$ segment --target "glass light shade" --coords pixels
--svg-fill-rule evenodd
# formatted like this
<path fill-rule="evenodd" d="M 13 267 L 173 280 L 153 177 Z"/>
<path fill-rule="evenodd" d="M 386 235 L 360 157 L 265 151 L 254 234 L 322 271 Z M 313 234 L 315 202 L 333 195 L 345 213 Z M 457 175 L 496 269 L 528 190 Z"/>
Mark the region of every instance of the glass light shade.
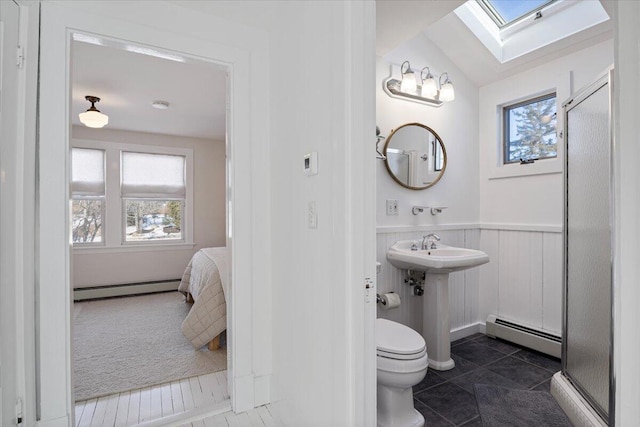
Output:
<path fill-rule="evenodd" d="M 437 92 L 437 84 L 434 78 L 431 77 L 424 80 L 422 84 L 421 95 L 422 97 L 427 98 L 433 98 L 436 96 Z"/>
<path fill-rule="evenodd" d="M 410 68 L 407 72 L 402 74 L 402 80 L 400 88 L 401 92 L 408 93 L 414 93 L 417 88 L 417 84 L 414 72 Z"/>
<path fill-rule="evenodd" d="M 452 83 L 448 82 L 443 85 L 442 86 L 440 92 L 439 100 L 445 102 L 453 101 L 455 99 L 455 95 L 454 90 Z"/>
<path fill-rule="evenodd" d="M 86 126 L 92 128 L 101 128 L 108 124 L 108 116 L 99 112 L 95 110 L 90 110 L 79 114 L 79 118 L 82 123 Z"/>

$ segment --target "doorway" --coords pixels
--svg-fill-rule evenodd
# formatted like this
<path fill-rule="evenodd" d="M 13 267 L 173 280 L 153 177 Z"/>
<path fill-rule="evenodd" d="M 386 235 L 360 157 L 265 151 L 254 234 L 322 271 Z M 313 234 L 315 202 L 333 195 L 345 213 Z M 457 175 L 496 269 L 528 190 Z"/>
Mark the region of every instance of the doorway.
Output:
<path fill-rule="evenodd" d="M 151 402 L 151 410 L 140 414 L 138 421 L 185 410 L 183 405 L 159 408 L 153 397 L 163 385 L 170 385 L 173 395 L 193 395 L 189 381 L 199 390 L 204 388 L 203 397 L 191 405 L 197 407 L 207 403 L 207 395 L 212 395 L 216 402 L 228 398 L 226 375 L 226 345 L 212 351 L 185 336 L 183 323 L 196 306 L 177 290 L 192 256 L 203 248 L 226 247 L 226 155 L 225 151 L 226 105 L 226 67 L 130 43 L 74 32 L 71 36 L 71 138 L 71 212 L 73 300 L 72 343 L 76 416 L 85 419 L 94 400 L 99 408 L 115 395 L 124 400 L 132 389 Z M 97 117 L 108 118 L 107 126 L 96 128 L 80 121 L 90 104 L 88 97 L 101 112 L 92 111 Z M 224 309 L 220 308 L 210 320 L 219 329 L 225 327 Z M 211 282 L 201 284 L 212 292 L 220 289 L 211 272 Z"/>
<path fill-rule="evenodd" d="M 139 5 L 144 11 L 144 16 L 136 20 L 130 13 L 135 4 L 117 5 L 101 14 L 82 10 L 87 5 L 43 3 L 42 8 L 41 35 L 40 117 L 38 204 L 38 279 L 36 284 L 37 316 L 36 326 L 37 404 L 38 420 L 63 420 L 72 412 L 71 371 L 71 286 L 72 269 L 69 226 L 59 227 L 69 219 L 69 143 L 71 135 L 68 88 L 70 84 L 69 66 L 71 33 L 76 32 L 95 35 L 108 39 L 126 40 L 137 45 L 174 52 L 218 64 L 228 69 L 228 109 L 229 121 L 227 142 L 228 182 L 228 195 L 225 203 L 229 222 L 226 239 L 230 252 L 230 273 L 232 284 L 227 300 L 228 307 L 229 391 L 233 410 L 242 411 L 269 400 L 268 388 L 261 394 L 255 392 L 254 382 L 268 382 L 270 367 L 260 366 L 261 360 L 254 358 L 254 335 L 268 336 L 269 320 L 254 322 L 264 318 L 271 307 L 263 304 L 257 309 L 253 307 L 252 299 L 270 291 L 264 284 L 268 264 L 268 219 L 252 206 L 255 202 L 252 193 L 268 194 L 268 169 L 248 170 L 243 165 L 252 159 L 265 158 L 267 147 L 259 130 L 264 129 L 267 118 L 251 116 L 252 106 L 264 107 L 267 103 L 265 92 L 254 93 L 246 83 L 259 81 L 258 71 L 250 68 L 251 57 L 265 55 L 265 45 L 255 34 L 249 34 L 242 28 L 230 29 L 227 33 L 215 32 L 204 37 L 191 37 L 192 29 L 203 23 L 200 15 L 175 6 L 172 15 L 154 4 Z M 269 343 L 259 351 L 270 351 Z M 130 16 L 127 22 L 118 16 Z M 166 30 L 169 26 L 174 31 L 169 35 Z M 229 46 L 228 40 L 233 40 L 236 46 Z M 256 286 L 256 278 L 260 278 L 260 287 Z M 264 373 L 258 379 L 254 372 Z"/>

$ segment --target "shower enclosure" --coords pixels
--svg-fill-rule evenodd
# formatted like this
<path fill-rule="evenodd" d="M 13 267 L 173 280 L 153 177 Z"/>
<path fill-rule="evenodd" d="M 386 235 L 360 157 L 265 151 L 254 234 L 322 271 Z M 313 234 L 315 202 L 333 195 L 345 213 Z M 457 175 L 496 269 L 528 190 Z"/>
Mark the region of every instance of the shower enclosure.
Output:
<path fill-rule="evenodd" d="M 564 315 L 564 328 L 562 354 L 562 374 L 575 389 L 605 422 L 612 424 L 613 394 L 612 356 L 613 346 L 612 319 L 613 242 L 612 135 L 611 116 L 612 70 L 596 82 L 569 100 L 564 105 L 566 162 L 565 175 L 565 203 L 564 246 L 565 254 Z"/>

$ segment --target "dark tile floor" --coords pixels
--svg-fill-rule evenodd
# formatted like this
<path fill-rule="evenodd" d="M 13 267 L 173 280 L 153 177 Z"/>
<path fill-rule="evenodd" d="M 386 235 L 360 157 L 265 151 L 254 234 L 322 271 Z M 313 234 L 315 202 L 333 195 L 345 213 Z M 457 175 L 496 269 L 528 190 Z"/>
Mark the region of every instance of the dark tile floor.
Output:
<path fill-rule="evenodd" d="M 450 426 L 463 426 L 467 427 L 482 426 L 477 408 L 473 385 L 478 383 L 518 389 L 549 391 L 551 376 L 561 368 L 560 360 L 498 339 L 493 339 L 481 334 L 476 334 L 452 343 L 451 353 L 456 365 L 454 369 L 447 371 L 437 371 L 429 369 L 424 380 L 413 388 L 415 408 L 424 415 L 427 427 Z"/>

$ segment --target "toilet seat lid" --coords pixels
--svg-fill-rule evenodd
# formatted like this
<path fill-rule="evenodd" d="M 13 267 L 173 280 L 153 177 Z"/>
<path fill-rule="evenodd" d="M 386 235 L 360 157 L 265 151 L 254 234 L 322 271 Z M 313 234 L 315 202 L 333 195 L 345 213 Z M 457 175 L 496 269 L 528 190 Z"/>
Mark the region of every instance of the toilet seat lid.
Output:
<path fill-rule="evenodd" d="M 403 355 L 409 355 L 422 354 L 426 349 L 426 345 L 422 336 L 412 329 L 402 324 L 385 319 L 380 318 L 376 320 L 376 344 L 377 350 L 388 354 Z"/>

